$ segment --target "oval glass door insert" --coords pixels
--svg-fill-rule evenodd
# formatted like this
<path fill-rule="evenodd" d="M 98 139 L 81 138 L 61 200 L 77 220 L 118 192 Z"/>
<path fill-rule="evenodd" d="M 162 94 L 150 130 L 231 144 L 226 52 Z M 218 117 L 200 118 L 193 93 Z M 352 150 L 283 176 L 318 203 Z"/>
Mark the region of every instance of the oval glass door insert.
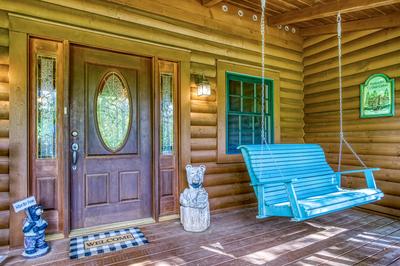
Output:
<path fill-rule="evenodd" d="M 131 120 L 131 103 L 129 90 L 122 76 L 115 72 L 109 72 L 104 77 L 100 83 L 96 98 L 96 108 L 97 128 L 101 139 L 105 148 L 112 152 L 116 152 L 122 149 L 125 145 L 129 135 Z"/>

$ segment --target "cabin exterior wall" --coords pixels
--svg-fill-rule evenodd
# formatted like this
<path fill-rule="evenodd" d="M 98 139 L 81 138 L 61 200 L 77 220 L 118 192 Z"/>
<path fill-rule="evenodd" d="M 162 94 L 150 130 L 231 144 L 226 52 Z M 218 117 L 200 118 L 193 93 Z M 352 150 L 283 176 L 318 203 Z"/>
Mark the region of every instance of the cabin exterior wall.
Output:
<path fill-rule="evenodd" d="M 249 184 L 249 178 L 244 163 L 220 163 L 218 159 L 218 119 L 217 106 L 218 108 L 217 86 L 226 86 L 223 84 L 217 84 L 216 77 L 216 66 L 215 64 L 220 57 L 219 55 L 206 55 L 198 56 L 193 51 L 191 66 L 191 73 L 196 74 L 206 70 L 206 74 L 212 85 L 212 95 L 209 97 L 200 97 L 196 95 L 195 89 L 192 89 L 191 98 L 191 162 L 195 164 L 205 164 L 207 168 L 205 179 L 205 185 L 210 197 L 210 205 L 212 210 L 256 203 L 253 189 Z M 303 143 L 303 106 L 302 79 L 301 66 L 294 72 L 289 64 L 286 68 L 279 68 L 269 63 L 267 57 L 266 62 L 268 68 L 279 71 L 280 77 L 280 117 L 281 143 Z M 287 48 L 278 46 L 277 48 L 284 53 L 287 52 L 295 55 L 298 53 Z M 248 61 L 243 61 L 236 58 L 230 58 L 230 60 L 254 64 L 254 62 Z M 275 59 L 284 62 L 289 60 L 282 55 Z M 200 58 L 204 58 L 204 63 L 197 62 Z M 297 64 L 297 62 L 289 62 L 292 64 Z M 205 60 L 208 56 L 209 60 Z"/>
<path fill-rule="evenodd" d="M 6 14 L 0 12 L 0 246 L 8 245 L 9 241 L 9 223 L 10 209 L 9 200 L 10 196 L 9 177 L 9 102 L 9 41 L 8 20 Z"/>
<path fill-rule="evenodd" d="M 378 187 L 382 189 L 385 194 L 384 198 L 374 204 L 363 206 L 363 208 L 392 215 L 400 216 L 400 90 L 400 28 L 392 28 L 344 33 L 342 38 L 343 44 L 343 87 L 344 129 L 346 138 L 369 167 L 378 167 L 382 170 L 374 173 Z M 337 168 L 339 141 L 339 111 L 337 44 L 337 35 L 326 35 L 304 39 L 304 83 L 305 143 L 320 143 L 325 151 L 329 162 L 333 168 Z M 395 95 L 396 115 L 392 117 L 359 119 L 359 106 L 360 86 L 370 75 L 376 73 L 383 73 L 395 79 L 396 90 Z M 344 170 L 360 166 L 355 157 L 345 147 L 342 164 Z M 365 182 L 361 175 L 344 176 L 343 184 L 349 187 L 357 187 L 364 186 Z"/>
<path fill-rule="evenodd" d="M 251 21 L 251 17 L 246 19 L 240 19 L 235 15 L 223 13 L 218 5 L 210 9 L 202 6 L 197 0 L 183 1 L 174 0 L 136 1 L 126 5 L 124 1 L 109 1 L 114 3 L 72 0 L 64 1 L 51 1 L 5 0 L 0 8 L 0 163 L 0 244 L 14 246 L 22 244 L 18 225 L 14 225 L 12 230 L 13 238 L 9 244 L 9 220 L 11 201 L 27 195 L 25 183 L 29 177 L 13 174 L 10 190 L 14 192 L 12 199 L 8 198 L 8 90 L 8 39 L 15 40 L 25 35 L 15 31 L 14 27 L 21 27 L 22 24 L 10 23 L 11 17 L 20 19 L 35 17 L 41 23 L 60 26 L 68 25 L 68 30 L 77 29 L 92 30 L 125 38 L 131 38 L 161 46 L 165 45 L 190 51 L 190 72 L 183 78 L 192 80 L 190 88 L 180 88 L 181 92 L 189 91 L 187 101 L 181 98 L 180 111 L 183 118 L 180 122 L 180 140 L 182 144 L 180 158 L 179 190 L 185 187 L 184 164 L 189 163 L 196 165 L 203 164 L 207 166 L 205 185 L 209 195 L 212 210 L 254 204 L 255 200 L 244 163 L 218 163 L 217 158 L 218 133 L 217 112 L 217 88 L 226 84 L 217 84 L 217 61 L 223 60 L 257 69 L 260 64 L 260 45 L 259 23 Z M 266 39 L 266 67 L 280 76 L 280 141 L 284 143 L 303 143 L 303 55 L 303 39 L 297 34 L 289 33 L 273 28 L 268 28 Z M 14 168 L 27 173 L 26 157 L 28 150 L 20 150 L 22 143 L 18 143 L 9 149 L 12 155 Z M 208 97 L 197 96 L 194 80 L 196 75 L 203 74 L 210 80 L 213 93 Z M 14 76 L 16 80 L 9 82 L 15 86 L 10 89 L 16 91 L 22 86 L 27 87 L 27 79 Z M 15 114 L 23 117 L 28 114 L 16 104 L 9 109 Z M 20 48 L 14 44 L 13 58 L 17 59 L 19 53 L 28 52 L 27 47 Z M 26 136 L 24 125 L 12 129 Z M 62 42 L 62 32 L 57 32 L 55 39 Z M 35 35 L 35 37 L 53 39 L 52 35 Z M 13 221 L 19 221 L 23 216 L 14 216 Z M 20 95 L 24 100 L 29 96 Z"/>

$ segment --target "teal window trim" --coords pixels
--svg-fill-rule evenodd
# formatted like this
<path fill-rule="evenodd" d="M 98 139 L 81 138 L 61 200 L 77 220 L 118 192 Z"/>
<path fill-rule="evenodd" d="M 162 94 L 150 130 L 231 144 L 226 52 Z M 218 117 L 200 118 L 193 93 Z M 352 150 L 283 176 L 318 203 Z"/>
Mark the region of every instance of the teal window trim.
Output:
<path fill-rule="evenodd" d="M 232 147 L 229 136 L 231 128 L 229 120 L 229 116 L 236 116 L 238 119 L 237 123 L 238 135 L 238 145 L 247 144 L 261 144 L 261 128 L 257 127 L 256 118 L 261 119 L 262 115 L 261 110 L 257 111 L 257 99 L 261 99 L 261 95 L 257 95 L 257 85 L 262 85 L 262 78 L 233 72 L 226 72 L 226 130 L 225 134 L 226 140 L 226 154 L 238 154 L 239 152 L 237 149 Z M 273 112 L 273 101 L 274 97 L 273 93 L 274 89 L 274 81 L 268 78 L 264 78 L 264 83 L 268 88 L 265 101 L 266 101 L 265 118 L 265 128 L 267 136 L 267 143 L 274 143 L 273 120 L 274 115 Z M 243 130 L 242 132 L 243 120 L 246 117 L 251 117 L 251 135 L 252 133 L 251 143 L 248 141 L 243 141 L 242 136 Z M 236 81 L 240 82 L 240 95 L 231 93 L 230 82 L 232 81 Z M 244 96 L 243 85 L 244 83 L 253 84 L 253 96 Z M 231 98 L 240 98 L 240 110 L 231 110 Z M 244 111 L 244 100 L 253 100 L 253 112 Z M 260 135 L 258 139 L 258 134 Z"/>

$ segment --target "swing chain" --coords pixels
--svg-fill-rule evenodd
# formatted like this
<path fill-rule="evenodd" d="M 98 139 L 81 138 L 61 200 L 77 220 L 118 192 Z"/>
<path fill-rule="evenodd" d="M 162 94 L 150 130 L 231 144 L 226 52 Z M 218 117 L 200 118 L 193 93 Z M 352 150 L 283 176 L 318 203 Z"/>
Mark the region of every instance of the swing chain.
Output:
<path fill-rule="evenodd" d="M 262 78 L 261 83 L 262 81 L 261 88 L 261 102 L 262 100 L 261 111 L 262 114 L 261 119 L 261 144 L 267 144 L 265 134 L 265 102 L 264 104 L 265 98 L 265 80 L 264 82 L 265 76 L 265 14 L 266 0 L 261 0 L 261 5 L 262 11 L 260 24 L 261 30 L 261 52 L 262 56 L 261 58 Z"/>
<path fill-rule="evenodd" d="M 343 128 L 343 118 L 342 87 L 342 58 L 341 35 L 342 31 L 341 24 L 341 16 L 340 12 L 338 12 L 337 19 L 337 26 L 338 48 L 338 60 L 339 82 L 339 115 L 340 115 L 339 119 L 340 123 L 339 128 L 340 131 L 339 136 L 339 152 L 338 171 L 342 170 L 341 169 L 342 154 L 343 146 L 343 141 L 344 137 Z"/>
<path fill-rule="evenodd" d="M 339 81 L 339 131 L 340 129 L 339 136 L 339 149 L 338 168 L 338 172 L 342 171 L 341 170 L 341 166 L 343 147 L 343 143 L 345 144 L 364 168 L 368 168 L 360 157 L 355 151 L 345 138 L 343 128 L 343 97 L 342 92 L 343 88 L 342 79 L 342 45 L 341 41 L 342 35 L 341 15 L 338 11 L 337 20 L 337 27 L 338 49 L 338 59 Z"/>
<path fill-rule="evenodd" d="M 265 84 L 265 47 L 265 16 L 266 0 L 261 0 L 261 10 L 262 8 L 261 15 L 260 23 L 261 31 L 261 57 L 262 55 L 261 62 L 262 81 L 261 92 L 261 98 L 262 102 L 261 109 L 262 114 L 261 119 L 261 140 L 262 148 L 261 150 L 263 153 L 267 150 L 274 163 L 274 167 L 277 168 L 279 173 L 282 178 L 286 178 L 282 172 L 282 171 L 273 155 L 272 151 L 267 141 L 265 130 L 265 96 L 269 88 Z"/>

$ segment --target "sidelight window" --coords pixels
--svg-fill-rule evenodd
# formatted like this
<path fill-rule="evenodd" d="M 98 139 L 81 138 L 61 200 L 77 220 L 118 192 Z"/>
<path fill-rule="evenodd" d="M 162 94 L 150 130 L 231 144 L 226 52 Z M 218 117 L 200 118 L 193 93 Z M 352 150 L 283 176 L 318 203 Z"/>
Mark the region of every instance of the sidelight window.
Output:
<path fill-rule="evenodd" d="M 161 154 L 167 155 L 169 154 L 173 154 L 174 140 L 174 115 L 173 92 L 173 75 L 170 73 L 162 73 L 161 76 L 161 124 L 160 131 L 161 139 L 160 137 L 161 147 Z"/>
<path fill-rule="evenodd" d="M 56 126 L 57 112 L 57 99 L 56 76 L 56 59 L 51 57 L 43 56 L 37 56 L 37 70 L 36 107 L 37 105 L 36 112 L 37 126 L 36 130 L 37 156 L 38 159 L 52 159 L 56 157 L 56 152 L 57 130 Z"/>

